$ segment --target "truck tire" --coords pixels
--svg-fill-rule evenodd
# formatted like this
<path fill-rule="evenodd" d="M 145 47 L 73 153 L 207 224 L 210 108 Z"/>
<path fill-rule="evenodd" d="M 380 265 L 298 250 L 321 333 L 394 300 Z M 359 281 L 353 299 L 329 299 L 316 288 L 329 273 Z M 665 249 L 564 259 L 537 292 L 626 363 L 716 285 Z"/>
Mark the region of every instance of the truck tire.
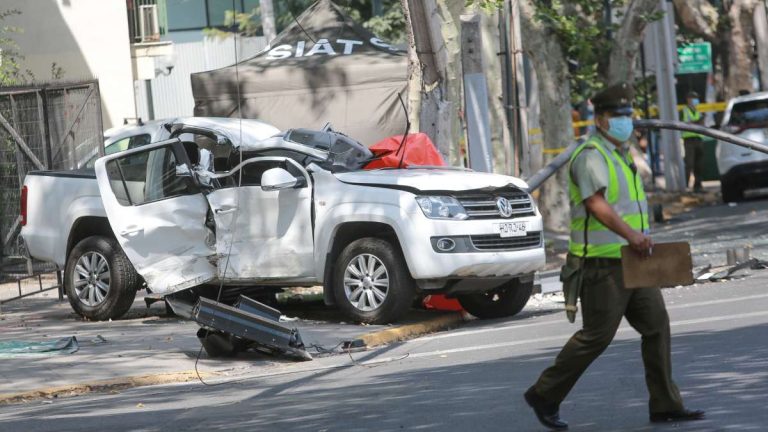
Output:
<path fill-rule="evenodd" d="M 508 282 L 500 287 L 486 293 L 458 295 L 457 298 L 464 309 L 475 317 L 482 319 L 490 319 L 514 316 L 522 310 L 530 298 L 533 288 L 533 280 L 527 282 L 521 283 L 518 278 Z"/>
<path fill-rule="evenodd" d="M 404 315 L 411 307 L 416 291 L 415 283 L 410 274 L 400 249 L 389 241 L 377 238 L 364 238 L 354 241 L 345 247 L 334 264 L 333 290 L 338 307 L 348 316 L 358 322 L 377 324 L 383 324 L 393 322 Z"/>
<path fill-rule="evenodd" d="M 120 318 L 130 309 L 139 286 L 140 278 L 115 239 L 102 236 L 91 236 L 79 242 L 70 253 L 65 267 L 64 280 L 65 290 L 70 303 L 75 312 L 91 320 L 104 320 Z"/>

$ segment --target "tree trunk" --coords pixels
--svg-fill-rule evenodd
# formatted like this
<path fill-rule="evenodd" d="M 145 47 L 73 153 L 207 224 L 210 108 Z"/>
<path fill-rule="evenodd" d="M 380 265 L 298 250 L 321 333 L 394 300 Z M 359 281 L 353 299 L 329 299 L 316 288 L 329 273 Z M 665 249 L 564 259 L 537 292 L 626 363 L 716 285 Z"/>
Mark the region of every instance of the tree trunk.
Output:
<path fill-rule="evenodd" d="M 709 0 L 674 0 L 673 3 L 679 19 L 683 26 L 689 31 L 713 43 L 718 43 L 718 36 L 717 29 L 719 14 L 717 10 Z"/>
<path fill-rule="evenodd" d="M 520 8 L 521 30 L 524 35 L 523 48 L 533 64 L 537 77 L 540 108 L 540 125 L 543 135 L 544 149 L 558 149 L 566 147 L 573 141 L 573 135 L 570 96 L 570 87 L 566 59 L 557 38 L 535 15 L 534 0 L 522 0 L 518 3 Z M 566 169 L 560 169 L 557 174 L 545 182 L 540 189 L 539 206 L 547 229 L 557 232 L 566 232 L 569 228 L 569 201 L 567 191 L 567 182 L 568 174 Z M 552 154 L 545 154 L 545 163 L 552 158 Z"/>
<path fill-rule="evenodd" d="M 409 0 L 400 0 L 403 7 L 408 44 L 408 78 L 407 103 L 409 119 L 411 123 L 412 130 L 419 131 L 419 122 L 422 86 L 422 68 L 417 54 L 415 38 L 413 28 L 413 23 L 409 5 Z"/>
<path fill-rule="evenodd" d="M 753 54 L 752 41 L 754 26 L 753 18 L 754 10 L 757 4 L 757 0 L 734 0 L 728 12 L 728 18 L 730 22 L 730 31 L 727 37 L 728 63 L 728 73 L 725 81 L 724 96 L 729 99 L 738 95 L 740 90 L 752 91 Z"/>
<path fill-rule="evenodd" d="M 647 23 L 646 16 L 650 15 L 658 7 L 658 0 L 634 0 L 629 5 L 624 13 L 624 17 L 620 26 L 615 33 L 611 48 L 607 70 L 604 75 L 606 86 L 622 82 L 634 82 L 634 67 Z"/>
<path fill-rule="evenodd" d="M 276 36 L 276 27 L 274 13 L 273 0 L 260 0 L 260 8 L 263 33 L 266 40 L 269 44 Z"/>

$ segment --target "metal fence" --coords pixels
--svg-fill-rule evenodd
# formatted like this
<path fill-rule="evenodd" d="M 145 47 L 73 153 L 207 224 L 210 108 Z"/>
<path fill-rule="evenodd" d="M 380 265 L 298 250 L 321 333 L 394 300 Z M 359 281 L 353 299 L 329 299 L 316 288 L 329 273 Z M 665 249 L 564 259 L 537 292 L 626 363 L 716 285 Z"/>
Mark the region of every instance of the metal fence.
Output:
<path fill-rule="evenodd" d="M 82 168 L 95 156 L 103 153 L 103 131 L 98 80 L 65 84 L 50 84 L 12 88 L 0 86 L 0 243 L 0 281 L 32 272 L 51 271 L 52 266 L 41 263 L 29 263 L 22 259 L 18 235 L 21 227 L 20 206 L 20 193 L 25 175 L 31 170 L 61 170 Z"/>

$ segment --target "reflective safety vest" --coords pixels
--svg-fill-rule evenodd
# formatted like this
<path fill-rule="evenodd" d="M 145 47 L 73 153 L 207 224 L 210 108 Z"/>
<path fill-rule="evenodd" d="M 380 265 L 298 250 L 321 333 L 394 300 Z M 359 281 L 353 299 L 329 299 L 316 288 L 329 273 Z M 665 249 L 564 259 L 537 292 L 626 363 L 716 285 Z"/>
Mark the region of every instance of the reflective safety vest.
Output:
<path fill-rule="evenodd" d="M 701 117 L 701 113 L 697 110 L 689 108 L 691 107 L 687 105 L 682 109 L 683 118 L 683 122 L 688 123 L 693 123 L 698 122 Z M 688 138 L 703 138 L 703 135 L 693 132 L 685 131 L 680 134 L 683 139 Z"/>
<path fill-rule="evenodd" d="M 606 200 L 617 214 L 633 229 L 643 233 L 649 226 L 648 217 L 648 205 L 640 177 L 630 169 L 630 164 L 614 145 L 595 133 L 572 154 L 569 165 L 569 190 L 571 209 L 571 218 L 569 252 L 580 257 L 585 256 L 585 242 L 586 244 L 586 257 L 621 258 L 620 247 L 628 243 L 625 239 L 609 229 L 593 216 L 588 214 L 579 188 L 573 180 L 570 169 L 576 157 L 587 148 L 591 148 L 600 153 L 605 159 L 609 174 L 609 184 L 605 192 Z"/>

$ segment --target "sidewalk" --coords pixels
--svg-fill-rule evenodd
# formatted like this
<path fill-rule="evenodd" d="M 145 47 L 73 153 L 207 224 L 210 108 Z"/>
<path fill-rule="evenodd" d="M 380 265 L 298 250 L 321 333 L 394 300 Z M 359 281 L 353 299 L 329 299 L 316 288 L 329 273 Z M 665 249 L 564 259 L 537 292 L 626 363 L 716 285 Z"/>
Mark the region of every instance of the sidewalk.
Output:
<path fill-rule="evenodd" d="M 130 387 L 131 380 L 141 376 L 141 385 L 197 379 L 195 363 L 199 353 L 198 369 L 203 376 L 239 374 L 258 367 L 261 372 L 280 369 L 294 361 L 258 353 L 243 353 L 234 358 L 216 359 L 208 358 L 205 352 L 200 353 L 200 341 L 195 337 L 199 326 L 194 322 L 167 315 L 163 303 L 157 303 L 147 310 L 140 296 L 124 319 L 105 322 L 89 322 L 74 314 L 67 301 L 59 302 L 54 292 L 43 295 L 19 300 L 3 305 L 0 314 L 0 340 L 44 341 L 73 336 L 77 338 L 80 348 L 75 354 L 44 355 L 40 354 L 0 359 L 0 404 L 11 394 L 56 389 L 55 394 L 67 394 L 66 387 L 72 387 L 72 393 L 79 393 L 83 384 L 99 384 L 99 390 L 109 389 L 101 384 L 109 380 L 118 388 Z M 369 341 L 388 343 L 401 337 L 396 330 L 393 335 L 392 329 L 406 327 L 418 322 L 421 333 L 435 331 L 442 327 L 457 325 L 461 320 L 460 315 L 429 311 L 414 310 L 400 326 L 381 326 L 348 324 L 340 320 L 337 312 L 319 305 L 302 307 L 304 318 L 284 323 L 298 328 L 308 351 L 316 356 L 321 355 L 314 347 L 330 350 L 345 341 L 364 337 Z M 370 337 L 387 330 L 385 339 Z M 282 311 L 290 316 L 297 308 Z"/>

